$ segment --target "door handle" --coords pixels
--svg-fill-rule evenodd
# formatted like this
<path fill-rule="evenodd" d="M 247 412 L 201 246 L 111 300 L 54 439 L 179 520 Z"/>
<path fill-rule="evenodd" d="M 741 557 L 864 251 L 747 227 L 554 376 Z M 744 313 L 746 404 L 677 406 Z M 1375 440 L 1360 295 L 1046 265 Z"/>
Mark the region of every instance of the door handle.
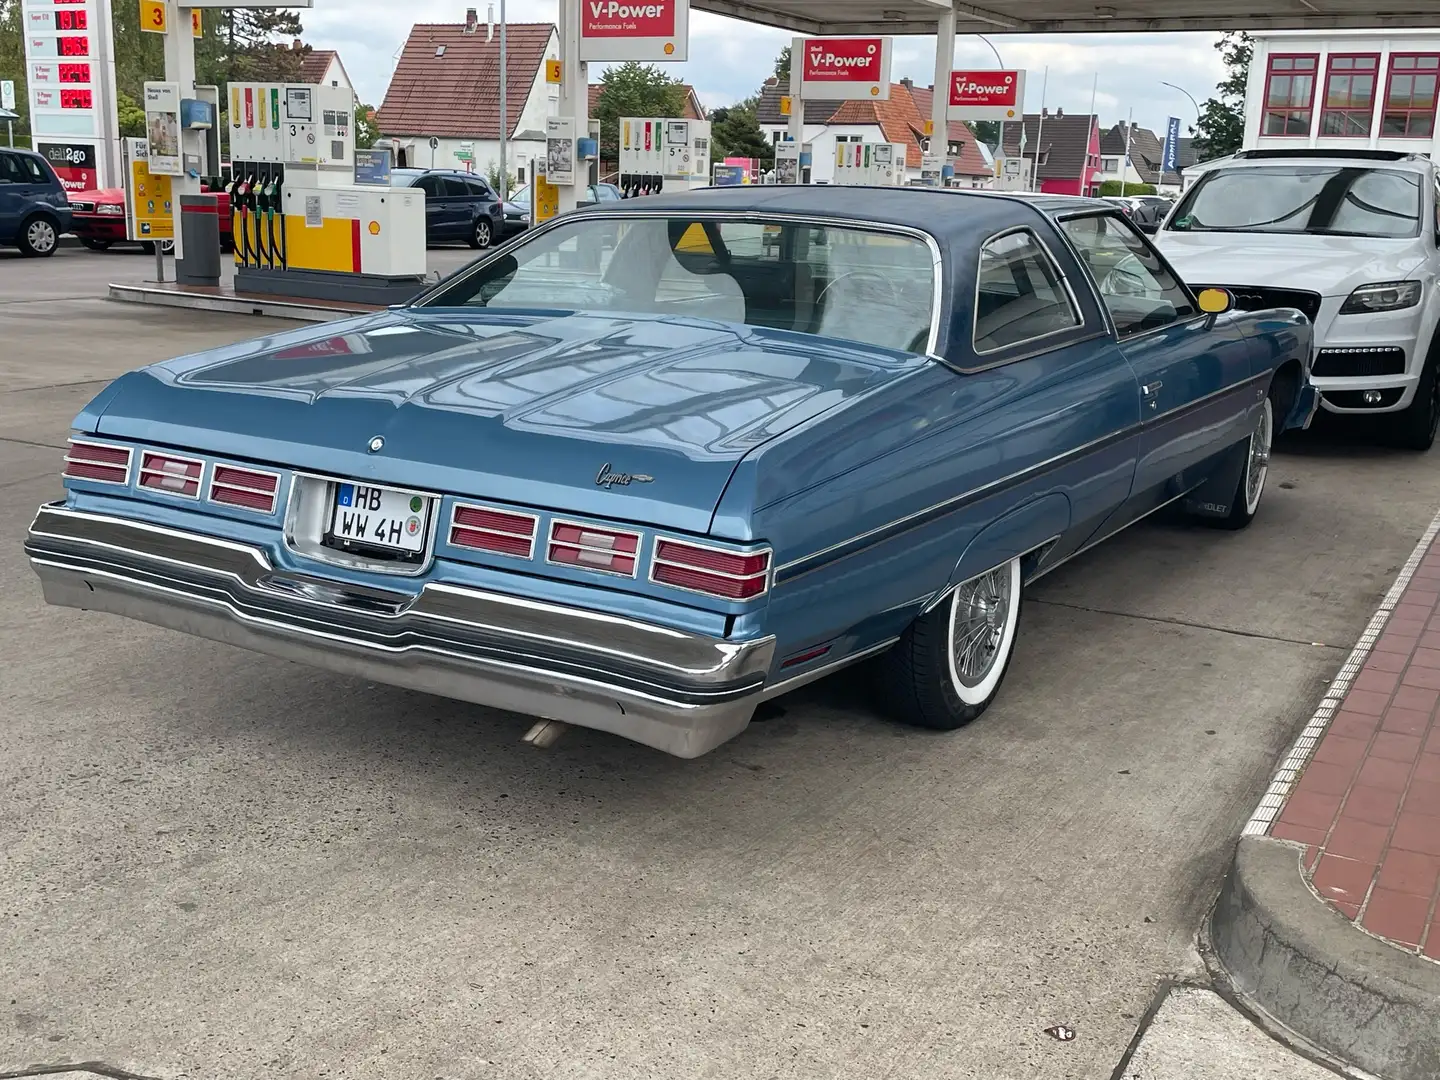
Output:
<path fill-rule="evenodd" d="M 1158 392 L 1164 384 L 1158 380 L 1152 383 L 1141 385 L 1142 393 L 1147 400 L 1150 408 L 1154 409 L 1158 407 Z"/>

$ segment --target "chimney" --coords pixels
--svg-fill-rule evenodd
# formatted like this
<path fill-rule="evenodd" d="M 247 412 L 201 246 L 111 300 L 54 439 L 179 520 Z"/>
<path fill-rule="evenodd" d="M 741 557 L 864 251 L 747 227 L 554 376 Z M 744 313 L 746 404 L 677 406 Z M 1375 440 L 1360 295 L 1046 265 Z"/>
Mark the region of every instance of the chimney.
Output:
<path fill-rule="evenodd" d="M 297 52 L 302 50 L 304 47 L 302 40 L 298 38 L 294 38 L 292 44 L 292 49 Z"/>
<path fill-rule="evenodd" d="M 1049 116 L 1048 107 L 1042 107 L 1041 112 L 1041 118 L 1048 118 Z"/>
<path fill-rule="evenodd" d="M 464 33 L 471 34 L 476 32 L 478 28 L 478 13 L 477 9 L 472 7 L 467 9 Z"/>
<path fill-rule="evenodd" d="M 1063 107 L 1057 107 L 1056 114 L 1056 118 L 1059 119 L 1064 117 Z"/>
<path fill-rule="evenodd" d="M 909 77 L 904 77 L 900 80 L 900 84 L 908 90 L 913 88 L 913 80 Z"/>

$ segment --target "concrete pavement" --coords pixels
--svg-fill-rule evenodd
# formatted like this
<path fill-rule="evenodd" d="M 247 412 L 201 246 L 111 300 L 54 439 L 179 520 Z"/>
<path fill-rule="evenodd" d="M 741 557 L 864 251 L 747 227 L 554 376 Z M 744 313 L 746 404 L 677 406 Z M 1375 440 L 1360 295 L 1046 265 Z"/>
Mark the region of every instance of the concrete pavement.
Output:
<path fill-rule="evenodd" d="M 1429 460 L 1308 435 L 1276 457 L 1265 505 L 1253 529 L 1234 535 L 1167 523 L 1146 524 L 1046 578 L 1030 596 L 1004 696 L 975 726 L 947 736 L 893 727 L 864 704 L 864 674 L 848 673 L 780 700 L 773 716 L 707 758 L 684 763 L 602 735 L 575 730 L 546 754 L 519 744 L 528 720 L 329 675 L 102 616 L 46 609 L 18 546 L 35 504 L 58 495 L 59 453 L 70 417 L 105 378 L 148 360 L 277 329 L 278 323 L 39 296 L 0 309 L 0 813 L 0 952 L 8 966 L 0 1009 L 0 1067 L 99 1060 L 154 1077 L 691 1077 L 1096 1078 L 1115 1070 L 1163 979 L 1204 979 L 1192 942 L 1220 884 L 1235 839 L 1272 770 L 1440 500 Z M 1069 1043 L 1043 1033 L 1057 1022 L 1077 1030 Z M 17 269 L 0 261 L 0 296 Z"/>

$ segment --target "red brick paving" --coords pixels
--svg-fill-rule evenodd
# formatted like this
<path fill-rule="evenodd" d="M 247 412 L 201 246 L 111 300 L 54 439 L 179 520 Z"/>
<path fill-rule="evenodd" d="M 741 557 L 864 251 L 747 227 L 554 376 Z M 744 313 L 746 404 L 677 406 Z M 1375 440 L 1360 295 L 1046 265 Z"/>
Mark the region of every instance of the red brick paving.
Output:
<path fill-rule="evenodd" d="M 1440 750 L 1440 543 L 1438 539 L 1426 553 L 1270 831 L 1274 837 L 1306 844 L 1304 864 L 1316 893 L 1367 931 L 1407 950 L 1440 962 Z"/>

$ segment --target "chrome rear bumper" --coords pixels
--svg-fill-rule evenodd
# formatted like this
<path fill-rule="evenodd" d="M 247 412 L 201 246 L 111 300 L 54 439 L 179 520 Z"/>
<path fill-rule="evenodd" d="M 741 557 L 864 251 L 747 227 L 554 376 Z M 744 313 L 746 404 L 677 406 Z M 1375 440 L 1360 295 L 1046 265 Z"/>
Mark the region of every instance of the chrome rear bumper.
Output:
<path fill-rule="evenodd" d="M 112 613 L 205 638 L 351 675 L 547 719 L 607 731 L 680 757 L 698 757 L 745 730 L 760 696 L 774 655 L 774 638 L 735 643 L 598 612 L 434 582 L 415 595 L 336 583 L 275 568 L 259 547 L 53 504 L 41 507 L 24 546 L 50 604 Z"/>

